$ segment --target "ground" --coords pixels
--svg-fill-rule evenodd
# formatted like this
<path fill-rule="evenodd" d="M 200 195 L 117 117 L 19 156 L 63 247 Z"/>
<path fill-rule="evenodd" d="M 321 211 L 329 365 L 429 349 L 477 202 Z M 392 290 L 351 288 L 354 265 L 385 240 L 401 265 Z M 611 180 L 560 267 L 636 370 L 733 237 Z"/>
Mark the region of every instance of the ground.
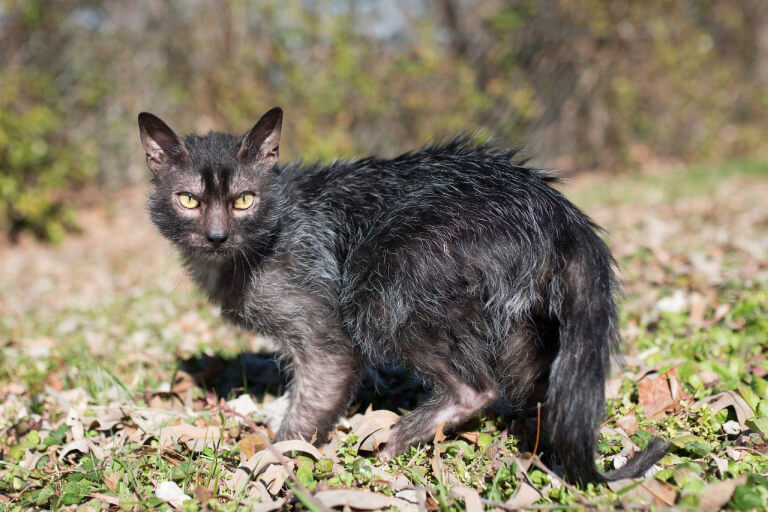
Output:
<path fill-rule="evenodd" d="M 622 326 L 626 356 L 607 385 L 609 400 L 596 460 L 606 469 L 619 465 L 654 434 L 672 441 L 670 452 L 646 479 L 578 489 L 562 481 L 556 459 L 541 457 L 546 439 L 537 440 L 537 415 L 509 418 L 490 410 L 457 432 L 443 434 L 384 465 L 374 453 L 396 415 L 413 406 L 421 389 L 395 369 L 370 374 L 367 386 L 328 444 L 318 449 L 299 441 L 268 446 L 268 421 L 279 415 L 284 379 L 278 374 L 269 340 L 230 328 L 192 286 L 169 245 L 156 234 L 146 217 L 143 188 L 113 193 L 101 205 L 80 212 L 81 232 L 52 247 L 29 240 L 0 250 L 0 510 L 45 509 L 143 509 L 148 507 L 189 509 L 320 510 L 348 505 L 352 509 L 454 510 L 581 509 L 747 509 L 768 507 L 768 347 L 768 164 L 754 160 L 706 167 L 667 167 L 627 178 L 592 173 L 575 177 L 560 188 L 608 231 L 606 237 L 620 264 L 623 287 Z M 384 397 L 376 397 L 371 390 L 376 382 Z"/>

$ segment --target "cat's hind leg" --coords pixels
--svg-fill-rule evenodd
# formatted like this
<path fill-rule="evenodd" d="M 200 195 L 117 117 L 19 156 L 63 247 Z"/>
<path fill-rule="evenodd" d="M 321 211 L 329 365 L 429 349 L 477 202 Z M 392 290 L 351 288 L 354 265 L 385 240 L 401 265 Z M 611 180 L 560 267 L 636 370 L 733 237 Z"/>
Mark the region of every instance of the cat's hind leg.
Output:
<path fill-rule="evenodd" d="M 419 369 L 433 386 L 433 395 L 430 400 L 402 418 L 394 427 L 388 440 L 380 455 L 381 460 L 389 460 L 407 450 L 412 444 L 431 439 L 439 426 L 443 423 L 445 430 L 463 423 L 496 399 L 497 395 L 495 387 L 492 383 L 473 384 L 461 377 L 458 372 L 454 371 L 451 364 L 436 357 L 431 357 L 428 369 L 421 364 Z M 421 363 L 426 363 L 422 355 Z"/>

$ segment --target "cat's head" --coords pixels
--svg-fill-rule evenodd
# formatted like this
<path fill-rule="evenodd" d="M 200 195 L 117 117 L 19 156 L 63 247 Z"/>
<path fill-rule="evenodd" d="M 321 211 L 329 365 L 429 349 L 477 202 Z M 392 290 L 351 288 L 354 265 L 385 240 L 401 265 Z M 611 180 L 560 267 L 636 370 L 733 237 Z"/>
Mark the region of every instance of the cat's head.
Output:
<path fill-rule="evenodd" d="M 264 194 L 271 182 L 272 170 L 278 158 L 282 119 L 282 109 L 276 107 L 268 111 L 243 137 L 213 132 L 204 136 L 188 135 L 182 139 L 161 119 L 151 113 L 141 113 L 138 118 L 141 142 L 145 151 L 147 164 L 154 176 L 155 189 L 149 200 L 151 218 L 164 236 L 179 246 L 186 257 L 218 261 L 231 258 L 242 250 L 258 246 L 269 233 L 269 198 Z"/>

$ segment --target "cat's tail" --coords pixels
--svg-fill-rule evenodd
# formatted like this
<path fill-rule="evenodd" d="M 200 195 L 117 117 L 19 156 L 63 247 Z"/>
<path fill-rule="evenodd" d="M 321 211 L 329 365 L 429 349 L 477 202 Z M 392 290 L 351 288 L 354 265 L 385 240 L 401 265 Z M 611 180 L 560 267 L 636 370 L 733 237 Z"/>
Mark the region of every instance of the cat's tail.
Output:
<path fill-rule="evenodd" d="M 613 269 L 614 262 L 603 242 L 595 235 L 590 247 L 577 250 L 582 254 L 572 258 L 561 276 L 557 316 L 560 321 L 560 347 L 551 370 L 547 398 L 547 424 L 553 444 L 562 462 L 567 479 L 583 485 L 589 482 L 598 483 L 632 477 L 640 477 L 664 455 L 667 449 L 667 442 L 654 437 L 644 451 L 637 454 L 619 469 L 605 473 L 598 470 L 595 462 L 598 427 L 604 414 L 605 402 L 604 385 L 609 372 L 611 356 L 619 350 L 617 311 L 613 295 L 618 286 Z"/>

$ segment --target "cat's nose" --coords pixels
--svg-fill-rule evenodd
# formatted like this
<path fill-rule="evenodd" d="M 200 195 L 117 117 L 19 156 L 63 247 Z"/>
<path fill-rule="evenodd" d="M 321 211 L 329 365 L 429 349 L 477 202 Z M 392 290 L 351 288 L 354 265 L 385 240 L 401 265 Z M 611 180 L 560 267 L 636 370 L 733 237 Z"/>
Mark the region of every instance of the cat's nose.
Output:
<path fill-rule="evenodd" d="M 207 233 L 207 238 L 215 248 L 218 248 L 221 244 L 227 240 L 227 234 L 222 230 L 214 230 L 216 231 L 211 231 Z"/>

